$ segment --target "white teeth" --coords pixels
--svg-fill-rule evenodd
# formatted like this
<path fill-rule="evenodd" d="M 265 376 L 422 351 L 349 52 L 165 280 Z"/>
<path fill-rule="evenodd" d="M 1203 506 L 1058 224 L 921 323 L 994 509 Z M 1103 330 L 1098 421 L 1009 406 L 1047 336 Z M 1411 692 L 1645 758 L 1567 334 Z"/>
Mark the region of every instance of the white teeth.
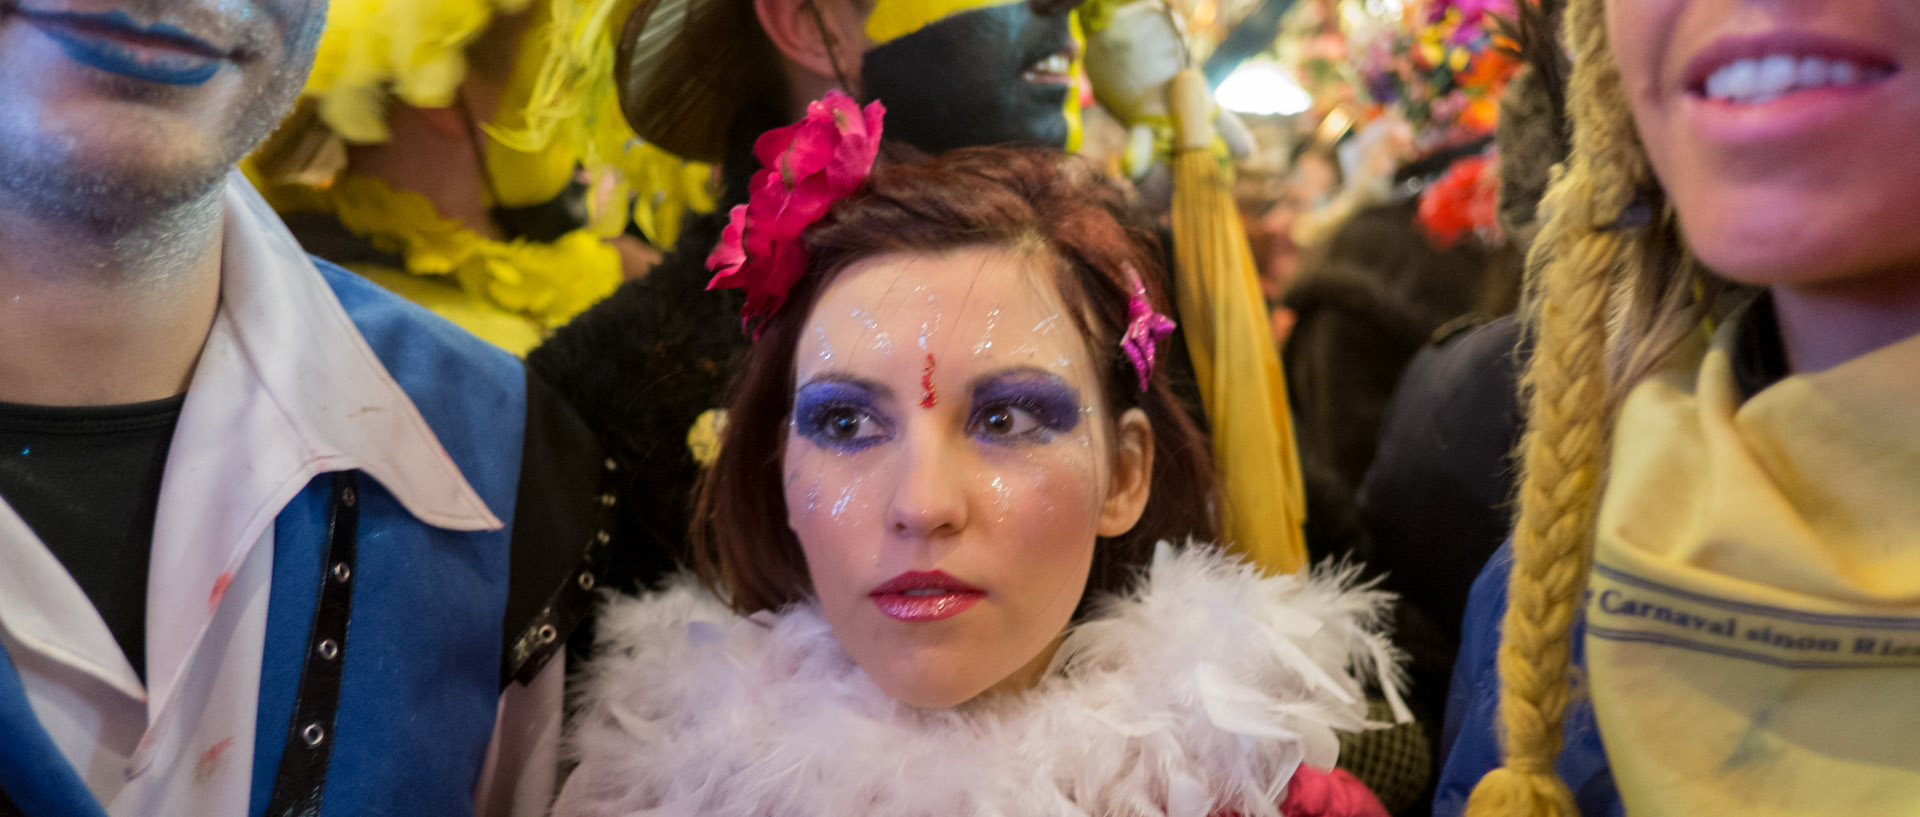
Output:
<path fill-rule="evenodd" d="M 1026 73 L 1030 75 L 1067 75 L 1071 70 L 1071 61 L 1066 54 L 1057 53 L 1031 66 Z"/>
<path fill-rule="evenodd" d="M 1752 60 L 1741 60 L 1730 64 L 1713 73 L 1709 78 L 1707 84 L 1707 93 L 1709 97 L 1719 99 L 1749 97 L 1755 94 L 1759 69 L 1759 62 Z"/>
<path fill-rule="evenodd" d="M 1761 61 L 1757 84 L 1760 95 L 1775 95 L 1783 93 L 1794 87 L 1797 77 L 1797 63 L 1793 57 L 1782 55 L 1772 55 Z"/>
<path fill-rule="evenodd" d="M 1798 86 L 1804 88 L 1822 87 L 1827 84 L 1829 73 L 1829 64 L 1826 60 L 1816 57 L 1805 57 L 1798 62 L 1797 81 Z"/>
<path fill-rule="evenodd" d="M 1890 74 L 1888 69 L 1862 66 L 1849 61 L 1810 56 L 1796 58 L 1785 53 L 1738 60 L 1721 67 L 1707 78 L 1704 89 L 1707 98 L 1744 104 L 1760 104 L 1792 92 L 1831 86 L 1851 86 L 1884 78 Z"/>

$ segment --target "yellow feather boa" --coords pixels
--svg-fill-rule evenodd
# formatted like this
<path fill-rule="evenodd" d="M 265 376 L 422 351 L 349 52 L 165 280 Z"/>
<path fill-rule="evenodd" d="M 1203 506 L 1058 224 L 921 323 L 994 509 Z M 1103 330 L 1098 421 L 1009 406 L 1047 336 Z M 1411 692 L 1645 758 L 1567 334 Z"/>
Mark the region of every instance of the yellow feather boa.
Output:
<path fill-rule="evenodd" d="M 352 143 L 376 143 L 388 139 L 384 108 L 390 95 L 418 107 L 446 107 L 451 105 L 467 70 L 466 49 L 484 32 L 496 15 L 525 11 L 529 0 L 432 0 L 428 2 L 406 2 L 402 0 L 333 0 L 306 93 L 319 99 L 322 119 L 338 134 Z"/>
<path fill-rule="evenodd" d="M 391 137 L 385 112 L 392 99 L 425 109 L 453 106 L 468 68 L 467 50 L 498 17 L 525 12 L 532 17 L 494 120 L 482 126 L 491 142 L 487 147 L 488 172 L 504 206 L 527 206 L 552 199 L 573 177 L 576 166 L 588 167 L 596 178 L 612 179 L 589 204 L 603 234 L 618 234 L 629 215 L 651 243 L 664 250 L 674 247 L 686 211 L 709 212 L 714 208 L 710 166 L 686 161 L 640 141 L 621 116 L 609 58 L 603 82 L 573 76 L 578 85 L 561 90 L 541 74 L 551 49 L 561 41 L 554 29 L 572 32 L 611 51 L 611 34 L 602 30 L 578 31 L 576 3 L 533 3 L 529 0 L 333 0 L 305 95 L 315 103 L 319 120 L 340 139 L 353 144 L 382 143 Z M 562 120 L 555 118 L 551 102 L 556 95 L 573 101 Z"/>
<path fill-rule="evenodd" d="M 623 279 L 620 253 L 591 229 L 575 230 L 550 243 L 493 240 L 440 215 L 425 196 L 393 189 L 378 179 L 347 174 L 328 190 L 303 190 L 291 195 L 299 200 L 279 202 L 291 209 L 331 211 L 349 231 L 364 238 L 380 250 L 401 256 L 407 275 L 447 281 L 458 289 L 458 296 L 408 286 L 402 281 L 388 287 L 442 314 L 492 342 L 521 355 L 547 333 L 611 293 Z M 533 331 L 515 331 L 501 313 L 521 318 Z M 386 285 L 385 276 L 368 275 Z"/>

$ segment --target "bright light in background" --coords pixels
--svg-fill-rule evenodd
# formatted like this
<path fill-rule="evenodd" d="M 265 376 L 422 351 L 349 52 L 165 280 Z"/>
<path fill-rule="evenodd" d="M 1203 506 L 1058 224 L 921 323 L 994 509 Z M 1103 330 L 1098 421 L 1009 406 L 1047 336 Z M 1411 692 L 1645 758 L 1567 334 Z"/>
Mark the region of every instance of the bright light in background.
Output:
<path fill-rule="evenodd" d="M 1402 0 L 1364 0 L 1363 7 L 1369 15 L 1378 19 L 1395 19 L 1401 14 L 1403 7 Z"/>
<path fill-rule="evenodd" d="M 1216 100 L 1223 108 L 1248 115 L 1294 115 L 1307 111 L 1312 105 L 1311 96 L 1282 68 L 1270 62 L 1247 62 L 1235 69 L 1216 90 Z"/>

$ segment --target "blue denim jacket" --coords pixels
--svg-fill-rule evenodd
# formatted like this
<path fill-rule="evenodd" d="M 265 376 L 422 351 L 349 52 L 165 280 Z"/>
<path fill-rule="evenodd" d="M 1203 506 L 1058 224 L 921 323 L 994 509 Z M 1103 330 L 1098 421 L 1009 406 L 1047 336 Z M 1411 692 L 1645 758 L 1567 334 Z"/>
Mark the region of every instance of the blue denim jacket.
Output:
<path fill-rule="evenodd" d="M 1450 686 L 1440 749 L 1444 759 L 1433 806 L 1434 817 L 1456 817 L 1464 813 L 1468 796 L 1481 777 L 1500 764 L 1498 700 L 1500 688 L 1496 664 L 1500 625 L 1507 607 L 1508 581 L 1513 559 L 1511 541 L 1497 551 L 1473 582 L 1463 623 L 1461 645 Z M 1578 694 L 1565 716 L 1563 747 L 1555 769 L 1570 788 L 1582 817 L 1621 817 L 1625 814 L 1603 748 L 1589 698 Z M 1584 667 L 1583 626 L 1576 621 L 1572 651 L 1576 678 Z"/>

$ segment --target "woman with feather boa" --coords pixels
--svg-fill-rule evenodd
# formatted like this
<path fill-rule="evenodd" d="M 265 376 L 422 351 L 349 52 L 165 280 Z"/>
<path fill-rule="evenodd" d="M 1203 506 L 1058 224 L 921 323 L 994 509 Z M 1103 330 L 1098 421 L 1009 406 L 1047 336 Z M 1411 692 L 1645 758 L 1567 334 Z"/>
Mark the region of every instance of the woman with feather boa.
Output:
<path fill-rule="evenodd" d="M 701 574 L 646 597 L 613 600 L 599 618 L 597 660 L 588 668 L 567 745 L 576 765 L 554 810 L 561 817 L 628 815 L 1034 817 L 1039 815 L 1385 817 L 1378 800 L 1350 775 L 1334 769 L 1338 732 L 1369 729 L 1361 674 L 1378 673 L 1393 695 L 1391 650 L 1378 632 L 1384 594 L 1350 587 L 1350 572 L 1268 577 L 1207 544 L 1182 544 L 1216 529 L 1208 446 L 1153 364 L 1172 322 L 1159 312 L 1162 279 L 1152 236 L 1123 194 L 1084 165 L 1036 150 L 974 149 L 872 171 L 881 111 L 831 95 L 794 126 L 767 134 L 755 149 L 765 169 L 711 259 L 716 285 L 747 289 L 746 327 L 756 339 L 698 501 L 695 552 Z"/>

